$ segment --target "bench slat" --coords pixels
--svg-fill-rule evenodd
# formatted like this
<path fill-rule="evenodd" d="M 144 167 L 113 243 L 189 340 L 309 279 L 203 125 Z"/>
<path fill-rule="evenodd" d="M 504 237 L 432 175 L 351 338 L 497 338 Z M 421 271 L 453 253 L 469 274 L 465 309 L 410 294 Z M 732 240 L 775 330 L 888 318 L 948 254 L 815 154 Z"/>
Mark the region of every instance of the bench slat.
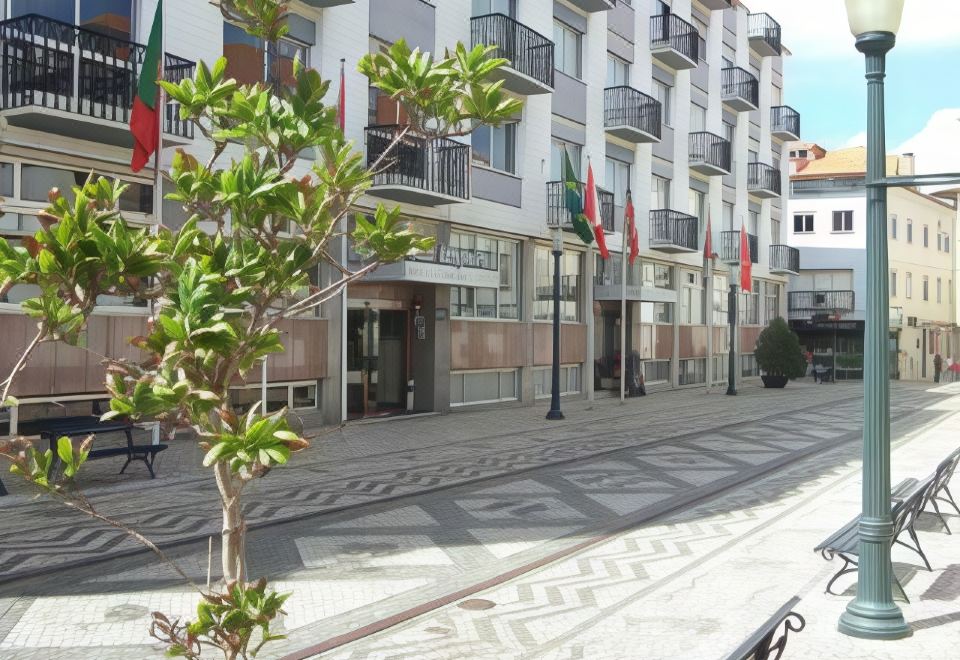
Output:
<path fill-rule="evenodd" d="M 727 660 L 743 660 L 752 656 L 755 651 L 757 646 L 764 642 L 765 638 L 775 631 L 777 627 L 792 611 L 794 606 L 798 604 L 801 599 L 797 596 L 795 596 L 788 601 L 727 658 Z"/>

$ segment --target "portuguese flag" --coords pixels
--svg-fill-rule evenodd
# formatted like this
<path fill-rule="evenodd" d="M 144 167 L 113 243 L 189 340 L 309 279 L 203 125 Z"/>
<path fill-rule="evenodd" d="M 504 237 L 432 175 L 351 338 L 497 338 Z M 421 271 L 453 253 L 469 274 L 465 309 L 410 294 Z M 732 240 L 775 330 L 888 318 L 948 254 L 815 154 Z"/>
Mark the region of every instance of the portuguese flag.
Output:
<path fill-rule="evenodd" d="M 158 0 L 157 6 L 142 67 L 138 81 L 137 94 L 134 100 L 129 126 L 134 139 L 134 148 L 130 168 L 135 172 L 140 171 L 148 162 L 152 154 L 157 151 L 159 145 L 160 99 L 160 88 L 156 81 L 159 76 L 162 53 L 162 0 Z"/>
<path fill-rule="evenodd" d="M 589 245 L 594 241 L 594 232 L 583 213 L 583 195 L 582 186 L 575 173 L 567 151 L 564 146 L 564 169 L 565 205 L 570 215 L 573 229 L 583 242 Z"/>

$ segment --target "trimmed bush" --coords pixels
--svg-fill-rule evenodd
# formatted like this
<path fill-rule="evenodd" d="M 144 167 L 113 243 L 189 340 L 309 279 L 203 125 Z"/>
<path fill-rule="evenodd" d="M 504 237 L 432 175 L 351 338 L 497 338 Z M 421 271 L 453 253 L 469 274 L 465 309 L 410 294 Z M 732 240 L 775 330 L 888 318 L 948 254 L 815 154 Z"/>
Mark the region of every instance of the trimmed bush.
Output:
<path fill-rule="evenodd" d="M 790 330 L 785 320 L 779 317 L 771 322 L 760 334 L 755 349 L 754 355 L 758 365 L 763 372 L 769 375 L 786 377 L 792 379 L 804 376 L 806 372 L 806 361 L 801 350 L 798 335 Z"/>

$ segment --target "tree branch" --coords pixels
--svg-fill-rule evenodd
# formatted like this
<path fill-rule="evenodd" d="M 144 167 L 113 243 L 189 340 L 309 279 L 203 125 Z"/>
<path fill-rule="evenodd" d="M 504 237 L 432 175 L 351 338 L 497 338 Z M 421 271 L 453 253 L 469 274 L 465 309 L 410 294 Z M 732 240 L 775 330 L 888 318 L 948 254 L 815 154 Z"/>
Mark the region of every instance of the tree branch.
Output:
<path fill-rule="evenodd" d="M 3 382 L 3 390 L 0 396 L 0 406 L 8 398 L 10 389 L 18 373 L 24 368 L 28 358 L 36 348 L 42 341 L 47 341 L 43 338 L 46 334 L 42 328 L 28 345 L 14 366 L 9 375 Z"/>

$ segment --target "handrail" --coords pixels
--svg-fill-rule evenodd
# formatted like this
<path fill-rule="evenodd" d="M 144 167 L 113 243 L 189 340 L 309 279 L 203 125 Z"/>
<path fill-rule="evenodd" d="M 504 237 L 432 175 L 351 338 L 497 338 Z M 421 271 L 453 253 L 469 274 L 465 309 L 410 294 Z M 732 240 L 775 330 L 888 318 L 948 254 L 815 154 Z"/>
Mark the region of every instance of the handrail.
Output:
<path fill-rule="evenodd" d="M 739 98 L 747 101 L 755 107 L 759 107 L 759 83 L 756 77 L 750 72 L 740 67 L 733 67 L 722 68 L 722 99 Z"/>
<path fill-rule="evenodd" d="M 400 139 L 374 176 L 374 185 L 402 185 L 468 200 L 470 196 L 469 166 L 470 146 L 444 137 L 428 138 L 408 133 Z M 373 165 L 386 151 L 400 134 L 402 127 L 398 125 L 372 125 L 365 129 L 367 160 L 368 166 Z"/>
<path fill-rule="evenodd" d="M 628 86 L 607 87 L 604 91 L 604 124 L 608 127 L 626 125 L 643 131 L 659 139 L 661 136 L 662 110 L 660 102 L 656 99 Z"/>
<path fill-rule="evenodd" d="M 501 12 L 471 17 L 471 37 L 473 45 L 486 44 L 497 46 L 491 55 L 510 60 L 510 65 L 514 70 L 531 77 L 550 87 L 554 87 L 554 44 L 552 40 Z"/>
<path fill-rule="evenodd" d="M 649 242 L 652 249 L 658 246 L 677 246 L 692 250 L 697 250 L 699 245 L 699 221 L 696 216 L 669 209 L 656 209 L 650 211 L 650 227 Z"/>

